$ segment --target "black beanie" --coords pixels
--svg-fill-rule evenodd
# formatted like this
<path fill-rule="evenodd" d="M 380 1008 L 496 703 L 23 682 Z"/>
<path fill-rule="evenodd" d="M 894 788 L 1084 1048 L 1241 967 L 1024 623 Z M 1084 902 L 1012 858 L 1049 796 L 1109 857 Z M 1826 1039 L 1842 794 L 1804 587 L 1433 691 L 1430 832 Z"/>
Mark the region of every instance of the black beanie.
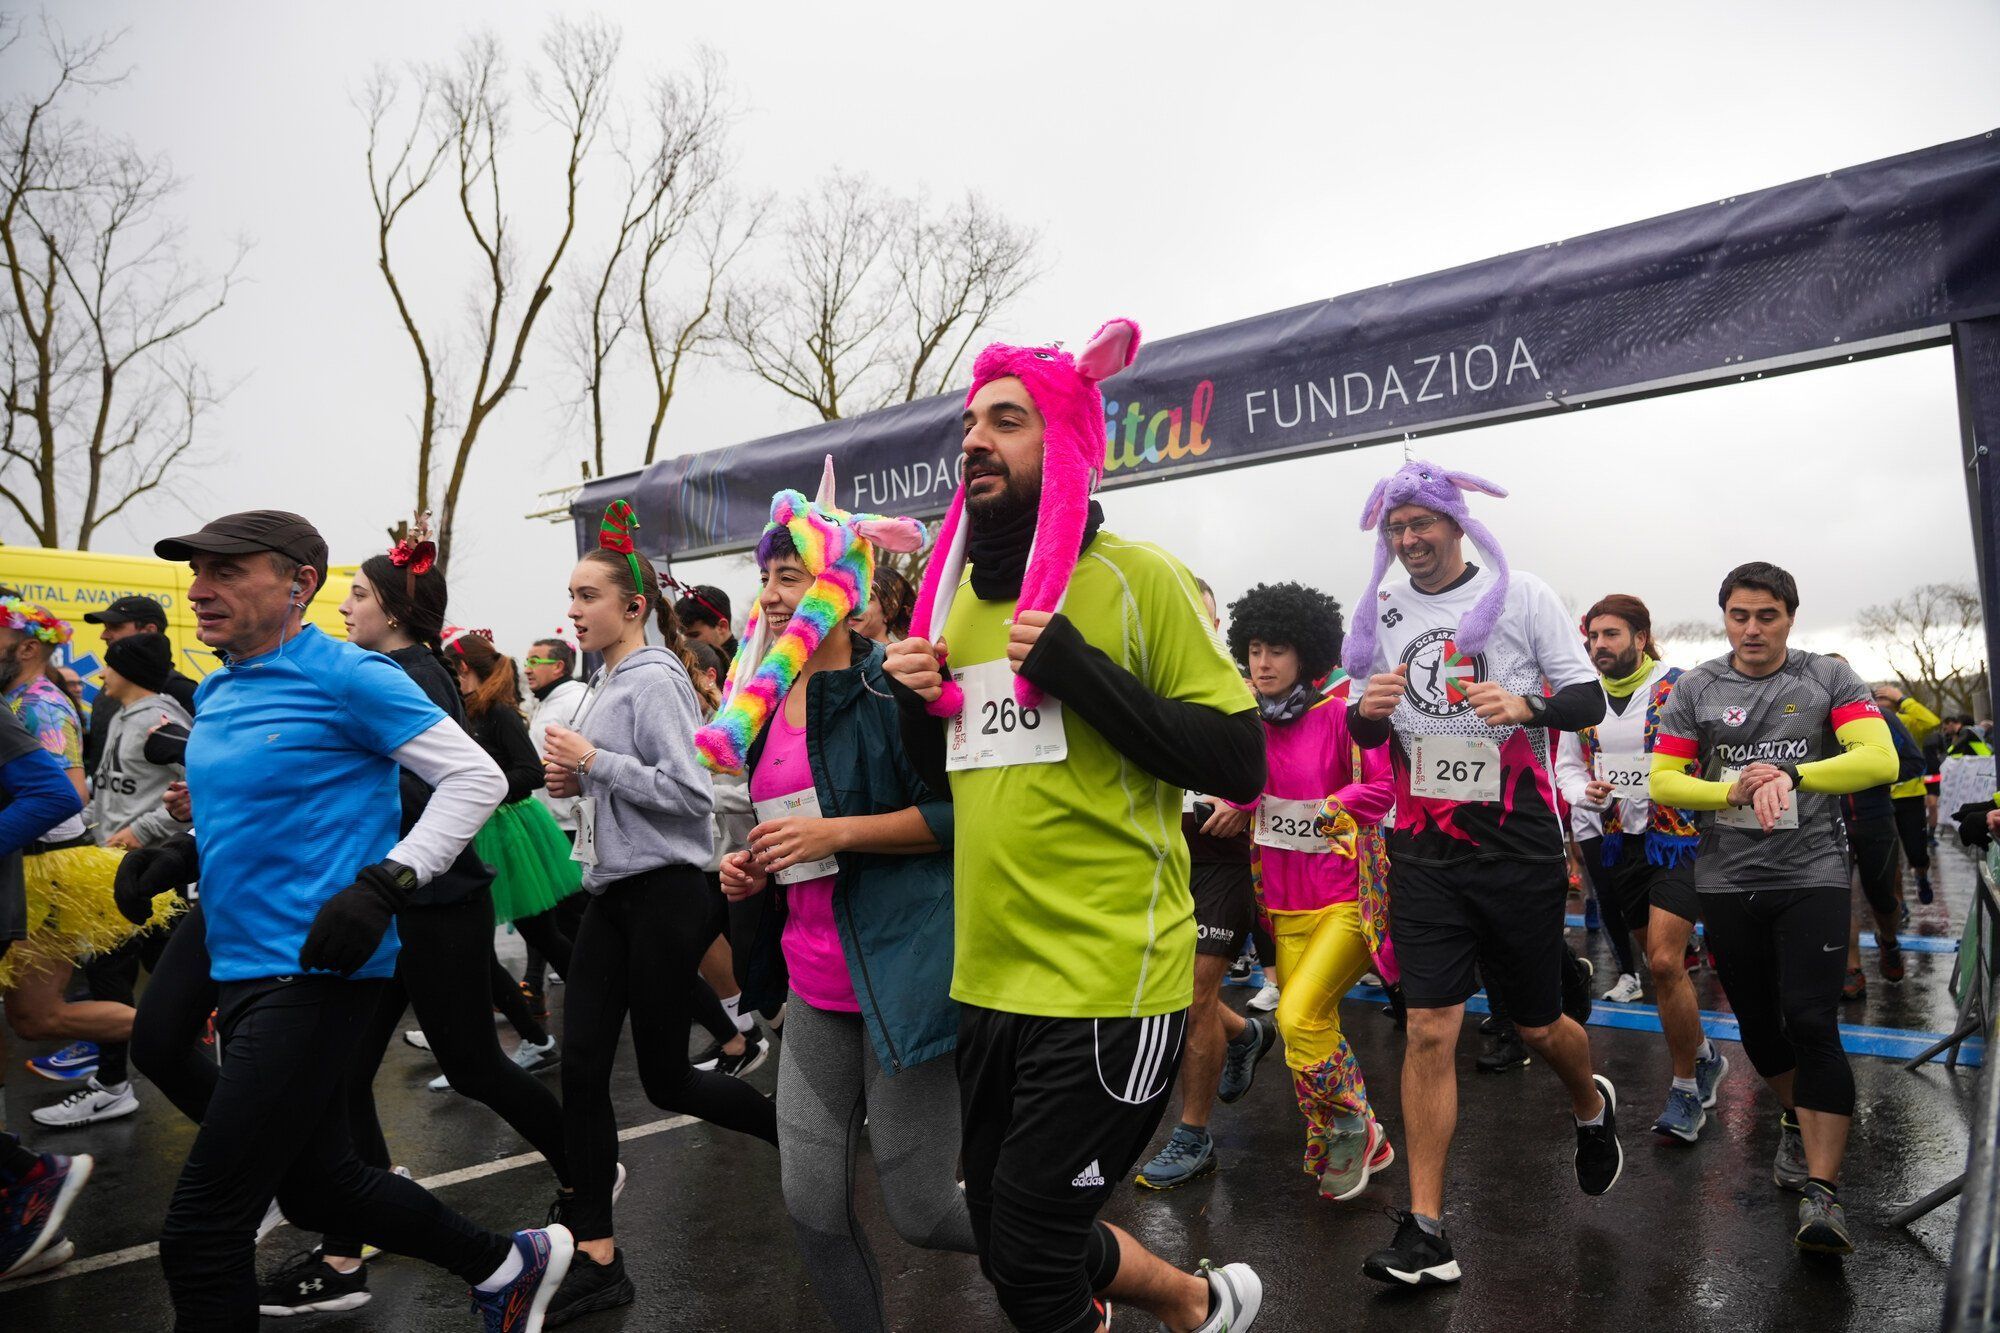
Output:
<path fill-rule="evenodd" d="M 165 636 L 155 633 L 142 632 L 125 636 L 110 644 L 106 650 L 106 663 L 121 676 L 142 689 L 159 693 L 173 672 L 172 650 Z"/>

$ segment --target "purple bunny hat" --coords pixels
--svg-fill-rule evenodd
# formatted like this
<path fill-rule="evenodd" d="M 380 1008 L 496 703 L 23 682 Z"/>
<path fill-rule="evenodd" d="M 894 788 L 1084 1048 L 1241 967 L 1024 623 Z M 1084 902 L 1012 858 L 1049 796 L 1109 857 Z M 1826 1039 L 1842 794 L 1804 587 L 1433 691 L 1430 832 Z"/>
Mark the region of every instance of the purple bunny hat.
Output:
<path fill-rule="evenodd" d="M 1377 618 L 1372 608 L 1394 553 L 1384 527 L 1388 514 L 1401 505 L 1416 504 L 1453 519 L 1493 564 L 1498 579 L 1459 624 L 1455 642 L 1467 654 L 1481 652 L 1499 620 L 1512 579 L 1505 553 L 1486 527 L 1470 515 L 1466 501 L 1467 491 L 1505 498 L 1507 490 L 1472 474 L 1451 472 L 1427 460 L 1411 460 L 1375 486 L 1364 507 L 1359 527 L 1378 531 L 1378 544 L 1370 580 L 1344 646 L 1343 665 L 1350 677 L 1364 680 L 1371 668 L 1377 645 Z"/>

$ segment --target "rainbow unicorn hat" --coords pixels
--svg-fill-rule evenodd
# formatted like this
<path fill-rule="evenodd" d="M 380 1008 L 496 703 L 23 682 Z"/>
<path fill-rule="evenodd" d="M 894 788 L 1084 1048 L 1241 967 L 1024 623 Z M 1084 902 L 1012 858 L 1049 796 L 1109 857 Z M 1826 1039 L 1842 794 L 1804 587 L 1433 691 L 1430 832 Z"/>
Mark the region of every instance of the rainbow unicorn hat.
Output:
<path fill-rule="evenodd" d="M 805 569 L 816 578 L 775 642 L 758 606 L 753 608 L 725 686 L 724 699 L 714 718 L 695 735 L 700 760 L 713 771 L 735 774 L 743 770 L 750 748 L 808 660 L 828 635 L 866 605 L 874 573 L 876 547 L 900 553 L 922 550 L 926 537 L 924 526 L 914 519 L 850 513 L 837 507 L 833 458 L 827 456 L 818 497 L 812 501 L 790 488 L 775 494 L 764 538 L 781 528 L 789 533 Z"/>

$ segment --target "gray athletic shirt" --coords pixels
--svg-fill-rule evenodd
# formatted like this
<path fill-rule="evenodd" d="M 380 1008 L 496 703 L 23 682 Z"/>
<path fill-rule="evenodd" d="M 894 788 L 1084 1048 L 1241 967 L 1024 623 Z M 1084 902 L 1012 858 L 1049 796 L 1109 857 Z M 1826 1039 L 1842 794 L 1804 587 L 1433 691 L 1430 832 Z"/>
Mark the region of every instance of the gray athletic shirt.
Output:
<path fill-rule="evenodd" d="M 1862 716 L 1880 716 L 1866 685 L 1845 662 L 1794 649 L 1778 671 L 1757 679 L 1736 672 L 1726 655 L 1686 671 L 1661 712 L 1654 752 L 1697 760 L 1696 776 L 1719 782 L 1726 769 L 1740 769 L 1754 762 L 1797 765 L 1843 754 L 1834 729 Z M 1838 826 L 1839 797 L 1822 793 L 1794 792 L 1799 827 L 1765 832 L 1719 824 L 1711 811 L 1695 815 L 1702 837 L 1694 871 L 1700 892 L 1740 892 L 1758 888 L 1846 886 L 1849 879 Z"/>

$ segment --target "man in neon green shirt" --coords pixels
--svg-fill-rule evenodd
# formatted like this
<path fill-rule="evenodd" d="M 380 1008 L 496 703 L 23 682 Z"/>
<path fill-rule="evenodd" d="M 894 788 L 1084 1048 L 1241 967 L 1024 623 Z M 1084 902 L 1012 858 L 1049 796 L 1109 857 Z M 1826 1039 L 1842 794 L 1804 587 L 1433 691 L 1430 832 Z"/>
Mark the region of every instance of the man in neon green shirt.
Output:
<path fill-rule="evenodd" d="M 967 1197 L 984 1270 L 1016 1328 L 1082 1333 L 1108 1326 L 1112 1302 L 1136 1304 L 1173 1330 L 1244 1333 L 1261 1305 L 1261 1284 L 1246 1264 L 1186 1274 L 1095 1217 L 1115 1184 L 1129 1173 L 1159 1123 L 1180 1057 L 1192 992 L 1196 934 L 1180 808 L 1184 787 L 1248 805 L 1264 784 L 1263 740 L 1252 697 L 1205 618 L 1193 576 L 1166 551 L 1100 530 L 1101 512 L 1087 494 L 1104 450 L 1103 410 L 1094 382 L 1129 362 L 1137 329 L 1116 321 L 1076 358 L 1054 348 L 986 348 L 963 417 L 964 483 L 906 639 L 891 647 L 885 665 L 904 708 L 904 744 L 933 790 L 950 790 L 957 813 L 954 998 L 962 1005 L 958 1051 Z M 1028 609 L 1048 558 L 1075 554 L 1054 609 Z M 1100 356 L 1107 336 L 1120 340 L 1115 364 Z"/>

